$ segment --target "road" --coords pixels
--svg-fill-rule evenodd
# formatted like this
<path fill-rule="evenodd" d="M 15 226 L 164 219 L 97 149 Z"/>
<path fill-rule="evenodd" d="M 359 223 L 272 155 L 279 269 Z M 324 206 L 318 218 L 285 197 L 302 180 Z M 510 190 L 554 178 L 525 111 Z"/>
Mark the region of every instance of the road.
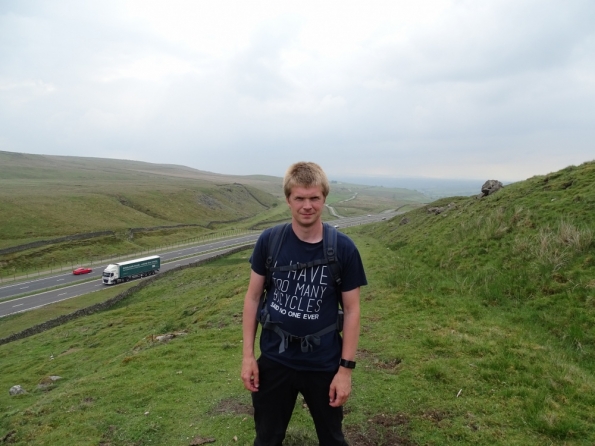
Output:
<path fill-rule="evenodd" d="M 12 297 L 25 294 L 29 294 L 52 288 L 63 287 L 83 281 L 88 281 L 92 279 L 100 279 L 103 271 L 108 264 L 93 266 L 93 271 L 85 275 L 76 276 L 70 271 L 51 276 L 23 282 L 17 282 L 6 286 L 0 287 L 0 301 Z M 174 259 L 182 257 L 195 255 L 215 250 L 224 249 L 230 246 L 235 246 L 252 242 L 257 239 L 258 234 L 250 234 L 252 235 L 242 236 L 201 245 L 196 245 L 183 248 L 178 248 L 169 252 L 163 253 L 159 253 L 162 263 L 170 262 Z M 139 257 L 154 255 L 156 253 L 150 253 Z"/>
<path fill-rule="evenodd" d="M 99 290 L 106 286 L 101 281 L 101 274 L 107 265 L 94 266 L 93 272 L 83 276 L 75 276 L 70 272 L 33 280 L 14 283 L 7 286 L 0 287 L 0 318 L 12 314 L 29 310 Z M 260 233 L 255 233 L 201 245 L 190 246 L 176 249 L 165 253 L 159 253 L 161 260 L 161 273 L 176 267 L 208 258 L 239 246 L 254 243 L 257 239 Z M 346 218 L 329 222 L 342 228 L 375 222 L 393 217 L 396 213 L 372 215 Z M 24 298 L 16 296 L 27 294 Z"/>

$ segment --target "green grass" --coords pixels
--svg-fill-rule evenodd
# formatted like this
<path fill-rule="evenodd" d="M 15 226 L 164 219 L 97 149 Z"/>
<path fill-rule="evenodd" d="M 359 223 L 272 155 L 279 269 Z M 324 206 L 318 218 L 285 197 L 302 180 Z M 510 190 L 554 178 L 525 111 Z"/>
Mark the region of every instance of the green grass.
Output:
<path fill-rule="evenodd" d="M 400 225 L 401 216 L 390 221 L 347 230 L 360 249 L 370 284 L 362 289 L 362 330 L 352 396 L 346 405 L 345 430 L 352 445 L 495 445 L 592 445 L 595 441 L 595 246 L 592 235 L 595 206 L 595 163 L 587 163 L 509 186 L 484 200 L 461 197 L 438 201 L 432 205 L 456 204 L 438 216 L 421 208 L 407 213 L 409 223 Z M 251 445 L 254 435 L 249 396 L 239 381 L 241 354 L 241 308 L 249 274 L 248 250 L 199 267 L 167 274 L 107 311 L 77 320 L 35 336 L 1 346 L 0 438 L 7 436 L 16 445 L 93 444 L 115 445 L 188 444 L 194 437 L 215 438 L 218 444 Z M 285 445 L 306 446 L 318 444 L 307 411 L 298 400 Z M 8 388 L 20 383 L 29 393 L 10 398 Z M 155 342 L 155 334 L 181 333 L 167 343 Z M 44 390 L 36 388 L 54 374 L 63 378 Z M 32 322 L 12 318 L 12 330 Z"/>
<path fill-rule="evenodd" d="M 0 394 L 0 434 L 16 431 L 14 444 L 60 444 L 66 438 L 74 444 L 186 444 L 195 436 L 216 438 L 218 444 L 251 444 L 253 432 L 249 398 L 238 379 L 241 356 L 241 308 L 249 270 L 247 250 L 217 262 L 167 275 L 108 311 L 87 317 L 33 337 L 0 347 L 3 370 L 0 382 L 4 389 L 20 383 L 29 394 L 10 398 L 7 392 Z M 371 284 L 362 290 L 362 334 L 354 380 L 354 392 L 346 407 L 345 427 L 351 439 L 366 438 L 387 446 L 398 437 L 415 444 L 588 444 L 594 440 L 592 407 L 595 402 L 595 380 L 590 369 L 570 347 L 540 326 L 504 308 L 485 304 L 468 293 L 464 283 L 458 292 L 447 277 L 425 280 L 392 254 L 386 255 L 384 245 L 370 234 L 356 234 Z M 287 444 L 316 445 L 312 426 L 305 409 L 298 402 Z M 153 341 L 155 334 L 185 332 L 167 343 Z M 37 389 L 37 385 L 52 374 L 63 377 L 47 389 Z"/>
<path fill-rule="evenodd" d="M 178 166 L 167 166 L 136 162 L 69 157 L 56 157 L 0 152 L 0 224 L 3 229 L 0 239 L 0 248 L 73 234 L 107 230 L 124 232 L 131 228 L 192 224 L 201 226 L 204 232 L 221 223 L 236 223 L 264 212 L 278 204 L 278 198 L 251 185 L 248 179 L 242 185 L 233 177 L 218 176 Z"/>
<path fill-rule="evenodd" d="M 512 186 L 484 200 L 455 198 L 456 208 L 438 216 L 419 209 L 408 213 L 409 224 L 399 225 L 399 219 L 350 231 L 361 250 L 370 284 L 362 290 L 362 332 L 353 394 L 346 406 L 345 429 L 353 444 L 592 444 L 595 439 L 594 315 L 593 242 L 583 206 L 566 207 L 563 195 L 553 202 L 546 191 L 534 192 L 542 177 Z M 251 444 L 253 432 L 249 399 L 238 378 L 241 353 L 241 308 L 249 271 L 247 251 L 204 266 L 169 274 L 106 312 L 75 321 L 36 336 L 1 347 L 4 388 L 20 383 L 30 393 L 15 398 L 0 394 L 2 432 L 13 432 L 16 444 L 53 444 L 68 438 L 77 444 L 188 444 L 193 437 L 214 438 L 221 444 Z M 286 443 L 297 445 L 316 444 L 310 419 L 298 401 Z M 567 171 L 579 180 L 592 176 L 590 163 Z M 51 375 L 63 376 L 48 389 L 38 390 L 35 386 Z M 154 342 L 154 334 L 183 333 L 166 344 Z M 521 211 L 518 198 L 533 195 L 530 214 Z M 563 211 L 546 205 L 557 201 Z"/>

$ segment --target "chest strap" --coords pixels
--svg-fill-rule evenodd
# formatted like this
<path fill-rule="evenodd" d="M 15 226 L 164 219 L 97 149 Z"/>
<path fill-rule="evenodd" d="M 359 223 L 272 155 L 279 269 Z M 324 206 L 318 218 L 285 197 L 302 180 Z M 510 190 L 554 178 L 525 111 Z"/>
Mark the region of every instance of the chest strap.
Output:
<path fill-rule="evenodd" d="M 313 351 L 314 345 L 319 346 L 320 344 L 320 337 L 337 330 L 342 331 L 343 313 L 340 309 L 337 322 L 315 333 L 307 335 L 302 337 L 293 335 L 279 327 L 280 322 L 275 322 L 270 320 L 270 315 L 267 311 L 266 314 L 261 322 L 263 329 L 273 330 L 281 339 L 279 349 L 279 354 L 283 353 L 288 347 L 289 342 L 300 341 L 301 345 L 301 351 L 305 353 Z"/>

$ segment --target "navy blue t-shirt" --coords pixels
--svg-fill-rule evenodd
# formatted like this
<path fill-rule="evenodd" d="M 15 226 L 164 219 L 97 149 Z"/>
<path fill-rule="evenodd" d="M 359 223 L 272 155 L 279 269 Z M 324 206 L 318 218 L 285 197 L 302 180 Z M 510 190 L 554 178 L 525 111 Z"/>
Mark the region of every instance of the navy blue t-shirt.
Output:
<path fill-rule="evenodd" d="M 316 333 L 335 323 L 337 319 L 338 302 L 333 279 L 328 265 L 320 265 L 295 271 L 273 272 L 272 283 L 267 295 L 267 306 L 272 321 L 279 322 L 279 327 L 295 336 L 304 336 Z M 342 340 L 337 330 L 320 337 L 320 345 L 313 345 L 313 351 L 303 352 L 299 341 L 290 342 L 287 349 L 283 353 L 279 353 L 281 338 L 276 332 L 267 329 L 262 331 L 260 341 L 261 354 L 271 359 L 296 370 L 323 371 L 335 371 L 341 356 Z M 337 232 L 337 259 L 341 267 L 341 291 L 349 291 L 367 284 L 366 277 L 360 255 L 354 243 L 345 234 Z M 298 263 L 305 263 L 324 258 L 323 242 L 309 243 L 300 240 L 289 226 L 274 266 L 283 266 Z M 250 260 L 253 271 L 260 275 L 266 276 L 266 260 L 271 229 L 267 229 L 260 235 Z"/>

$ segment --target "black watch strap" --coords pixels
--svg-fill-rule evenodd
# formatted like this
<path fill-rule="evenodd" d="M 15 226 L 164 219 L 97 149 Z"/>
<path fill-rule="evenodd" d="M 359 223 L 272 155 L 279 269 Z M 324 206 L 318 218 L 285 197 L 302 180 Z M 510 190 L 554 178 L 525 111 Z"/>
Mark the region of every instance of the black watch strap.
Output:
<path fill-rule="evenodd" d="M 356 363 L 357 362 L 344 359 L 341 359 L 339 363 L 340 366 L 351 369 L 354 369 L 356 365 Z"/>

